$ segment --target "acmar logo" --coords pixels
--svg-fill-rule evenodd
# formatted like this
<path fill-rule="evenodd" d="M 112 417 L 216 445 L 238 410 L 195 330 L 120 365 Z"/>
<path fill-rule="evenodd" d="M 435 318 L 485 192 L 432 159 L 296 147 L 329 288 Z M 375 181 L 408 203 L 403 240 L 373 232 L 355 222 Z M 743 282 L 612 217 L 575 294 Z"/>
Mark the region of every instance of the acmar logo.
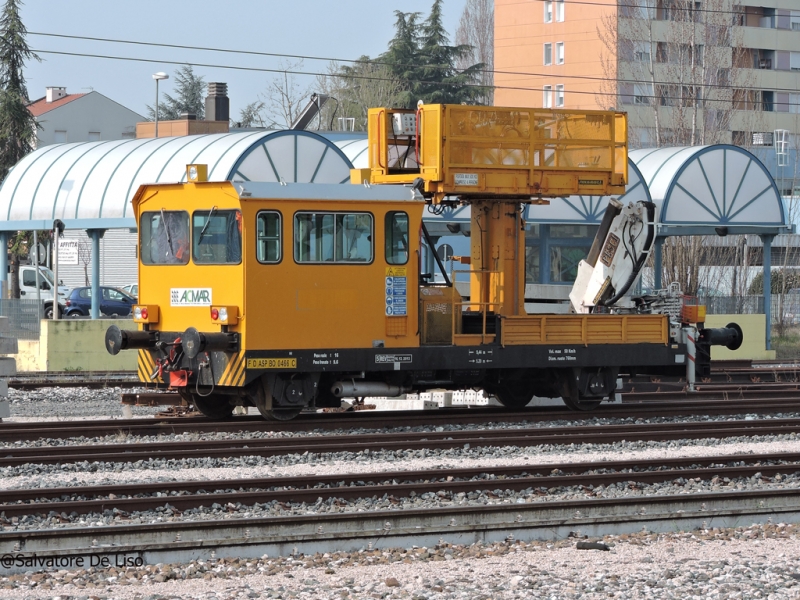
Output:
<path fill-rule="evenodd" d="M 212 302 L 211 288 L 171 288 L 171 306 L 210 306 Z"/>

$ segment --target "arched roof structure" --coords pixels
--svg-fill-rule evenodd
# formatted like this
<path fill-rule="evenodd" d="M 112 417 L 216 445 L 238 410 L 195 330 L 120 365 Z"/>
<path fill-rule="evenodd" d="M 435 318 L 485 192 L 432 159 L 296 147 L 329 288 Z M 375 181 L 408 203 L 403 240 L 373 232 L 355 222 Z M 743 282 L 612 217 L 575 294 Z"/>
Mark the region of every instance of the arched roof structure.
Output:
<path fill-rule="evenodd" d="M 729 145 L 644 149 L 630 152 L 629 157 L 637 166 L 658 208 L 659 236 L 714 234 L 718 228 L 730 228 L 731 234 L 752 233 L 764 235 L 790 232 L 791 226 L 787 221 L 783 203 L 773 178 L 757 157 L 742 148 Z"/>
<path fill-rule="evenodd" d="M 345 154 L 352 164 L 354 169 L 369 168 L 368 155 L 368 142 L 365 134 L 361 136 L 349 138 L 332 138 L 333 143 Z"/>
<path fill-rule="evenodd" d="M 344 153 L 328 139 L 307 131 L 260 131 L 174 137 L 47 145 L 26 156 L 14 167 L 0 187 L 0 232 L 24 229 L 50 229 L 54 219 L 61 219 L 67 228 L 88 229 L 132 228 L 136 226 L 131 210 L 130 201 L 141 183 L 180 182 L 185 180 L 185 166 L 192 163 L 208 164 L 210 181 L 277 181 L 311 183 L 345 183 L 349 181 L 351 164 Z"/>
<path fill-rule="evenodd" d="M 629 153 L 629 181 L 625 193 L 618 198 L 624 203 L 631 201 L 653 201 L 657 206 L 659 236 L 682 235 L 713 235 L 723 230 L 732 234 L 752 233 L 762 235 L 772 235 L 791 232 L 792 225 L 788 223 L 784 206 L 773 178 L 757 157 L 742 148 L 729 145 L 705 146 L 635 150 Z M 610 197 L 588 196 L 571 196 L 552 199 L 549 205 L 529 205 L 525 213 L 526 222 L 560 224 L 599 224 Z M 425 220 L 468 223 L 470 219 L 469 207 L 462 206 L 455 209 L 445 209 L 439 216 L 427 215 Z M 360 146 L 352 142 L 351 151 Z"/>

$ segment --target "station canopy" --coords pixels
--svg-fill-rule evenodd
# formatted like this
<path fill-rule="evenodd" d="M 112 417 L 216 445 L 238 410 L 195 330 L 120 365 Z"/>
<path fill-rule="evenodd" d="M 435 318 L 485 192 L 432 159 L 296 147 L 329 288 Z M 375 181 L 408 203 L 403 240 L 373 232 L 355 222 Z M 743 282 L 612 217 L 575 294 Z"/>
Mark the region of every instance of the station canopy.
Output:
<path fill-rule="evenodd" d="M 713 235 L 718 233 L 771 235 L 791 232 L 791 225 L 786 222 L 786 211 L 774 180 L 759 159 L 741 147 L 727 145 L 634 150 L 629 153 L 629 179 L 625 194 L 617 198 L 625 204 L 631 201 L 652 201 L 657 205 L 658 236 L 683 235 Z M 599 224 L 608 203 L 609 197 L 577 196 L 551 198 L 549 205 L 528 205 L 525 214 L 526 223 L 561 224 Z M 428 221 L 470 223 L 469 207 L 463 206 L 452 209 L 445 209 L 439 216 L 425 215 Z M 432 232 L 443 229 L 432 223 L 428 228 Z"/>
<path fill-rule="evenodd" d="M 177 183 L 185 181 L 186 164 L 208 164 L 210 181 L 240 181 L 320 183 L 349 183 L 351 163 L 342 151 L 331 141 L 314 133 L 303 131 L 259 131 L 174 137 L 59 144 L 45 146 L 26 156 L 11 171 L 0 188 L 0 232 L 30 229 L 51 229 L 54 219 L 61 219 L 69 229 L 136 228 L 130 201 L 140 185 L 146 183 Z"/>
<path fill-rule="evenodd" d="M 349 183 L 350 168 L 368 168 L 367 138 L 364 133 L 289 131 L 244 132 L 164 138 L 48 145 L 28 155 L 12 170 L 0 188 L 0 230 L 49 229 L 54 219 L 62 219 L 68 228 L 85 229 L 135 228 L 130 201 L 141 183 L 185 182 L 185 165 L 193 163 L 208 164 L 210 181 L 235 181 Z M 653 200 L 658 207 L 659 236 L 713 234 L 720 228 L 730 228 L 730 233 L 778 234 L 790 232 L 783 204 L 773 178 L 756 156 L 734 145 L 706 146 L 634 150 L 629 153 L 629 182 L 621 201 Z M 551 199 L 549 205 L 529 205 L 525 212 L 526 223 L 600 224 L 609 197 L 572 196 Z M 464 206 L 424 215 L 431 233 L 446 234 L 445 223 L 470 223 L 469 207 Z"/>
<path fill-rule="evenodd" d="M 740 147 L 728 145 L 631 150 L 629 157 L 635 163 L 646 183 L 653 201 L 658 205 L 659 235 L 701 235 L 724 231 L 733 234 L 751 233 L 765 235 L 791 232 L 791 225 L 787 223 L 785 209 L 774 179 L 757 157 Z"/>

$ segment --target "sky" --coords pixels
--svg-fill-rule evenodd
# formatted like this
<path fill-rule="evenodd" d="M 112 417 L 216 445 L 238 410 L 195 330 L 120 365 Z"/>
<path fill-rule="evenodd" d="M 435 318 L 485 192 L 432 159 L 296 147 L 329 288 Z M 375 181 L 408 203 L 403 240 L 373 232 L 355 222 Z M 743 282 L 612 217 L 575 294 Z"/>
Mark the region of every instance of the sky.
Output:
<path fill-rule="evenodd" d="M 433 0 L 283 0 L 194 0 L 190 2 L 143 0 L 124 2 L 117 0 L 24 0 L 20 15 L 28 32 L 28 45 L 38 53 L 43 62 L 29 61 L 24 72 L 31 100 L 43 97 L 47 86 L 65 86 L 68 93 L 85 93 L 94 90 L 143 115 L 155 100 L 155 83 L 151 74 L 162 71 L 170 74 L 170 79 L 159 83 L 159 92 L 173 93 L 174 73 L 182 63 L 205 63 L 214 67 L 195 66 L 195 73 L 204 77 L 206 82 L 223 82 L 228 84 L 232 118 L 236 121 L 243 106 L 258 99 L 275 73 L 219 68 L 229 66 L 279 70 L 296 59 L 70 39 L 35 34 L 52 34 L 271 53 L 321 57 L 327 60 L 304 60 L 300 71 L 325 72 L 330 59 L 355 59 L 363 55 L 376 56 L 385 51 L 394 33 L 395 11 L 429 13 Z M 466 0 L 444 0 L 444 22 L 452 41 Z M 53 54 L 45 51 L 144 59 L 140 62 Z M 297 78 L 302 87 L 313 84 L 314 77 Z"/>

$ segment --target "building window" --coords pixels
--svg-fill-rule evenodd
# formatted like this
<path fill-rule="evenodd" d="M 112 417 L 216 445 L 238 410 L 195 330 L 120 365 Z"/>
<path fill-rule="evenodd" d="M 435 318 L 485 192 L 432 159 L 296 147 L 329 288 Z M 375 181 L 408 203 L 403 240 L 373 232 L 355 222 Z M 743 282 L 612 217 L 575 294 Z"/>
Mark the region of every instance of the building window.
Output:
<path fill-rule="evenodd" d="M 651 58 L 651 52 L 650 54 L 651 46 L 649 42 L 634 41 L 634 49 L 633 60 L 637 62 L 649 63 Z"/>
<path fill-rule="evenodd" d="M 563 65 L 565 61 L 564 58 L 564 42 L 556 42 L 556 64 Z"/>
<path fill-rule="evenodd" d="M 560 22 L 564 22 L 564 0 L 555 0 L 556 16 L 556 21 Z"/>
<path fill-rule="evenodd" d="M 553 19 L 553 0 L 544 0 L 544 23 L 551 23 Z"/>
<path fill-rule="evenodd" d="M 543 108 L 552 108 L 552 86 L 548 85 L 543 87 Z"/>
<path fill-rule="evenodd" d="M 789 94 L 789 113 L 800 114 L 800 94 Z"/>
<path fill-rule="evenodd" d="M 796 31 L 800 31 L 800 11 L 791 11 L 790 18 L 790 25 L 791 29 Z"/>
<path fill-rule="evenodd" d="M 99 132 L 89 132 L 88 137 L 88 141 L 91 142 L 101 141 L 101 133 Z"/>
<path fill-rule="evenodd" d="M 295 260 L 300 263 L 368 263 L 372 261 L 372 215 L 368 213 L 297 213 L 295 217 L 294 237 L 295 249 Z"/>
<path fill-rule="evenodd" d="M 572 283 L 577 279 L 578 263 L 587 257 L 589 248 L 582 246 L 555 245 L 550 247 L 550 282 L 557 283 Z"/>
<path fill-rule="evenodd" d="M 269 211 L 264 211 L 257 214 L 257 260 L 262 263 L 276 263 L 281 261 L 281 216 L 279 212 Z"/>
<path fill-rule="evenodd" d="M 555 90 L 555 106 L 558 108 L 564 108 L 564 84 L 557 84 Z"/>
<path fill-rule="evenodd" d="M 790 70 L 800 70 L 800 52 L 790 52 Z"/>
<path fill-rule="evenodd" d="M 544 50 L 543 55 L 544 53 L 543 62 L 544 66 L 548 66 L 552 65 L 552 43 L 544 43 Z"/>
<path fill-rule="evenodd" d="M 54 135 L 54 143 L 67 143 L 67 130 L 55 130 Z"/>
<path fill-rule="evenodd" d="M 634 104 L 650 104 L 653 97 L 653 89 L 651 84 L 634 84 Z"/>

